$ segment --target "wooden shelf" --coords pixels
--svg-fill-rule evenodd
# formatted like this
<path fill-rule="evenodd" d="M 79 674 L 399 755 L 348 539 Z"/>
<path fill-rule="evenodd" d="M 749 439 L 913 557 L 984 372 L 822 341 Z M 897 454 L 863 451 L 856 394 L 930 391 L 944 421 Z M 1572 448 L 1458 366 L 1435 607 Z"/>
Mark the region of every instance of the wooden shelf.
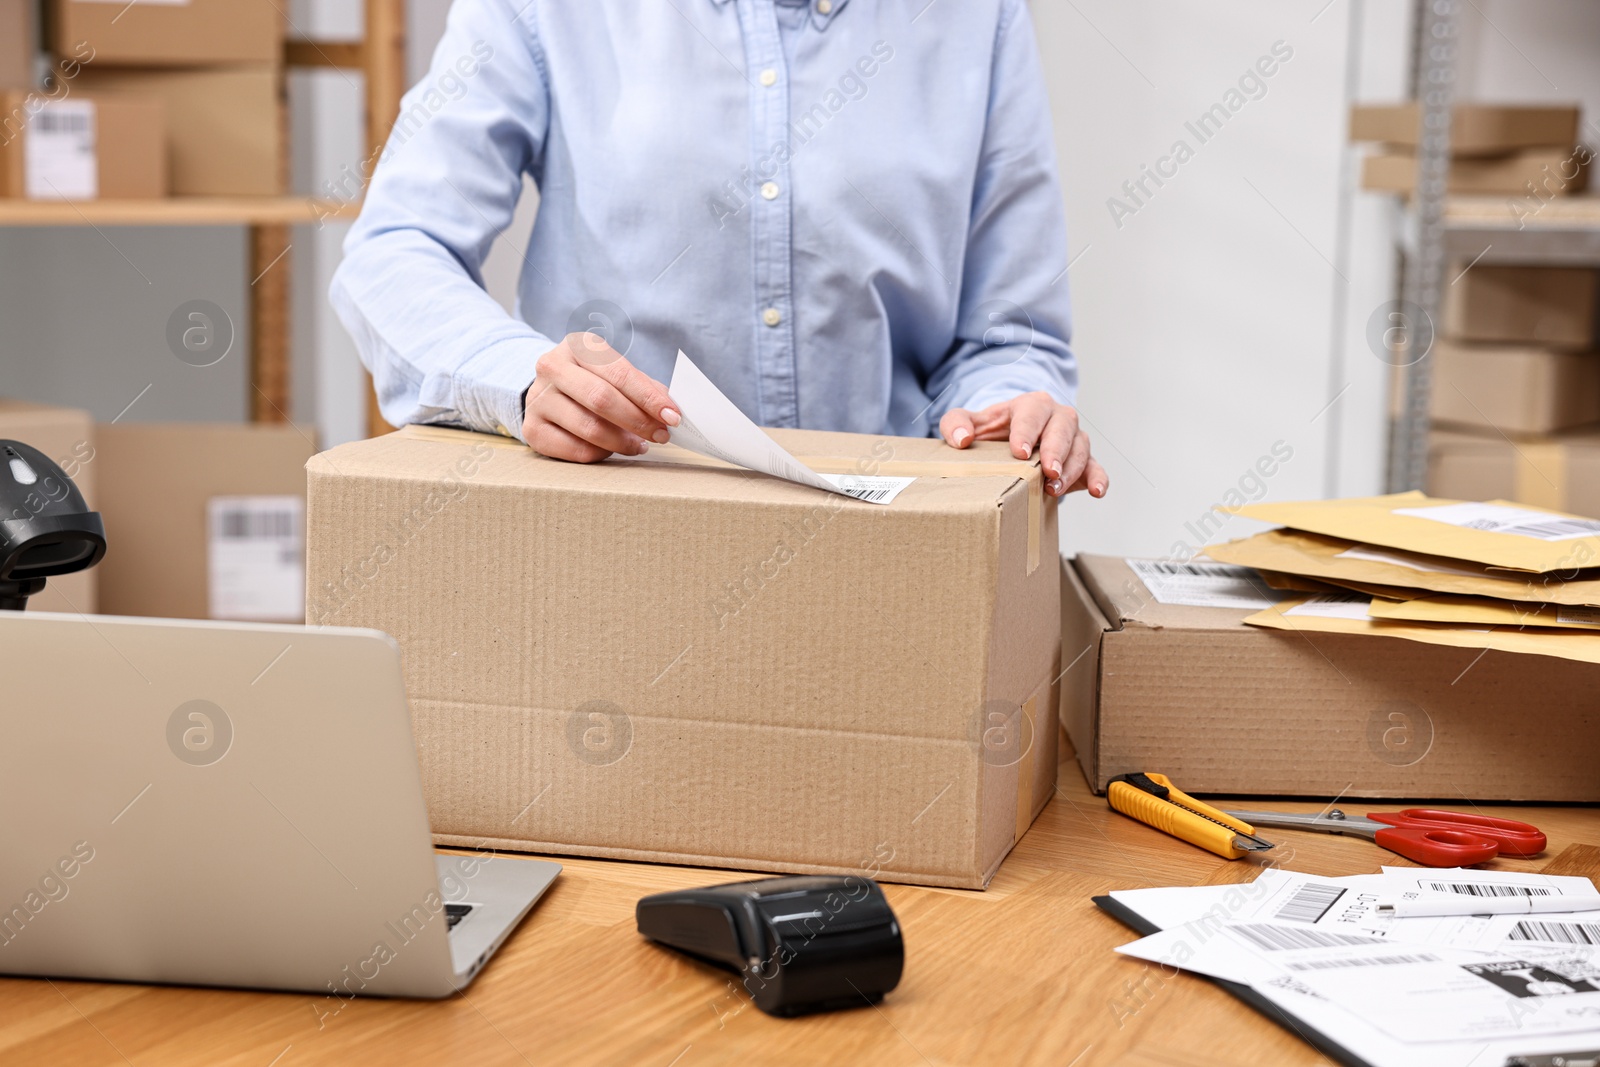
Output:
<path fill-rule="evenodd" d="M 0 226 L 191 226 L 316 224 L 320 221 L 353 219 L 359 211 L 359 203 L 291 197 L 208 198 L 184 197 L 153 200 L 39 201 L 0 198 Z"/>

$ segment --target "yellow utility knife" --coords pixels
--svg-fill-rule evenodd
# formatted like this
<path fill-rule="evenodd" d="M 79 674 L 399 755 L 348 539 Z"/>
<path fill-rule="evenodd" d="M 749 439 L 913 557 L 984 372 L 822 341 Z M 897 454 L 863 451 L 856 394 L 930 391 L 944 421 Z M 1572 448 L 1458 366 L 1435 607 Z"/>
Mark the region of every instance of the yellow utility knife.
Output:
<path fill-rule="evenodd" d="M 1272 849 L 1276 845 L 1255 835 L 1253 826 L 1192 798 L 1173 785 L 1169 778 L 1159 773 L 1136 773 L 1114 776 L 1107 786 L 1107 799 L 1113 809 L 1171 835 L 1228 859 L 1237 859 L 1249 853 Z"/>

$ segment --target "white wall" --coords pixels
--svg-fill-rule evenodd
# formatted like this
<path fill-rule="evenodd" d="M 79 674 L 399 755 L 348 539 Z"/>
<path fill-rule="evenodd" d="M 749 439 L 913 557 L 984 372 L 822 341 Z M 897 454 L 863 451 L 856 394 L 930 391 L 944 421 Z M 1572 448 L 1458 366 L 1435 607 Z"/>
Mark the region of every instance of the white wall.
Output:
<path fill-rule="evenodd" d="M 1287 498 L 1376 491 L 1382 462 L 1384 371 L 1352 324 L 1389 296 L 1387 211 L 1352 192 L 1352 156 L 1344 141 L 1350 95 L 1399 95 L 1404 67 L 1400 18 L 1406 5 L 1334 0 L 1260 0 L 1204 6 L 1161 0 L 1132 5 L 1106 0 L 1034 4 L 1049 71 L 1073 240 L 1077 351 L 1083 367 L 1082 411 L 1115 487 L 1105 502 L 1074 498 L 1063 510 L 1063 549 L 1130 554 L 1187 555 L 1207 540 L 1249 532 L 1244 520 L 1205 520 L 1229 494 Z M 1293 56 L 1279 62 L 1260 99 L 1249 99 L 1204 143 L 1188 127 L 1276 45 Z M 1139 204 L 1121 188 L 1183 140 L 1195 154 Z M 1113 216 L 1113 196 L 1136 213 Z M 1275 463 L 1274 447 L 1293 458 Z"/>

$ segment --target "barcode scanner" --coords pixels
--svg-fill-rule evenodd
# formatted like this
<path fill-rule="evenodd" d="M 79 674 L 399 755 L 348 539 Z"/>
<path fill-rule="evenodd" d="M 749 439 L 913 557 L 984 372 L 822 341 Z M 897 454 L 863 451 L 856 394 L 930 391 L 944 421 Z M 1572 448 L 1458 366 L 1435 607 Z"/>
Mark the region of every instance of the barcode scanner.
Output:
<path fill-rule="evenodd" d="M 105 555 L 106 541 L 102 517 L 88 508 L 80 491 L 60 467 L 35 448 L 13 440 L 0 440 L 0 610 L 25 610 L 29 598 L 44 590 L 47 578 L 74 573 L 95 566 Z"/>
<path fill-rule="evenodd" d="M 656 894 L 639 900 L 636 909 L 637 930 L 648 938 L 743 976 L 743 985 L 758 1008 L 771 1015 L 787 1017 L 875 1004 L 899 983 L 905 954 L 899 924 L 879 885 L 862 876 L 801 876 L 773 878 Z"/>

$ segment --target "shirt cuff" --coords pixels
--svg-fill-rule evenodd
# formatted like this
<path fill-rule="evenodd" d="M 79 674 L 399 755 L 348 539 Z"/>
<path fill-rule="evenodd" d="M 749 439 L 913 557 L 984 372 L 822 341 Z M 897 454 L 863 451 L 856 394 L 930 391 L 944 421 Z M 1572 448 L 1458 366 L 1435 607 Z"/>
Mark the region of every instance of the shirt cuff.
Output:
<path fill-rule="evenodd" d="M 526 392 L 535 381 L 537 360 L 555 346 L 555 342 L 540 337 L 516 337 L 493 343 L 470 357 L 452 374 L 453 406 L 470 428 L 521 440 Z"/>

